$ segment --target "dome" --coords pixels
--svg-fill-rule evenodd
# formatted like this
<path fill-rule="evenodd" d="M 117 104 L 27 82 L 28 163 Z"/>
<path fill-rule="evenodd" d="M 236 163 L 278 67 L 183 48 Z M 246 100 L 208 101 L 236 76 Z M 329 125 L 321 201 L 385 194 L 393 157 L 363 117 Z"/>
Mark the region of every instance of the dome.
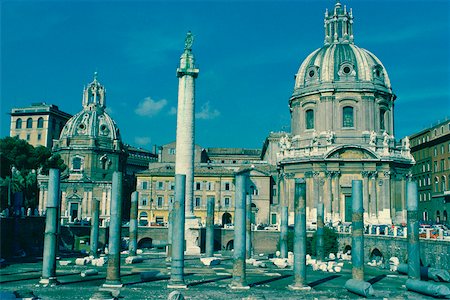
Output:
<path fill-rule="evenodd" d="M 347 12 L 346 7 L 342 8 L 341 4 L 338 2 L 335 7 L 332 15 L 326 12 L 324 24 L 325 30 L 325 46 L 314 51 L 304 60 L 300 67 L 296 76 L 294 92 L 293 96 L 297 96 L 321 90 L 331 90 L 335 89 L 350 90 L 378 90 L 385 93 L 392 94 L 391 84 L 386 70 L 380 60 L 372 53 L 355 45 L 353 35 L 353 18 L 352 11 Z"/>
<path fill-rule="evenodd" d="M 105 98 L 105 89 L 97 80 L 97 74 L 95 74 L 94 79 L 84 90 L 83 97 L 83 110 L 78 113 L 68 120 L 63 129 L 60 136 L 60 140 L 66 139 L 68 138 L 72 140 L 75 139 L 97 138 L 102 140 L 121 141 L 119 130 L 116 124 L 106 111 Z"/>

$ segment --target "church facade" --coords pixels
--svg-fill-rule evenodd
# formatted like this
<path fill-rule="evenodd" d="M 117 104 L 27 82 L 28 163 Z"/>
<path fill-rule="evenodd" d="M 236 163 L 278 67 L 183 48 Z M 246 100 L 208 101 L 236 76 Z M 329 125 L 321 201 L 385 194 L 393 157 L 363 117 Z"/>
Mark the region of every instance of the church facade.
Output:
<path fill-rule="evenodd" d="M 61 176 L 61 190 L 62 194 L 61 205 L 61 217 L 64 222 L 73 222 L 79 220 L 89 220 L 97 201 L 100 220 L 108 220 L 110 213 L 110 207 L 112 176 L 114 171 L 124 171 L 125 167 L 127 154 L 121 139 L 119 129 L 114 121 L 106 111 L 106 90 L 99 82 L 95 73 L 93 81 L 84 89 L 82 103 L 83 109 L 67 121 L 58 140 L 54 140 L 53 153 L 60 154 L 68 168 Z M 40 189 L 39 202 L 39 209 L 42 213 L 46 208 L 48 178 L 40 175 L 39 180 Z"/>
<path fill-rule="evenodd" d="M 305 178 L 307 186 L 307 220 L 315 223 L 317 203 L 324 202 L 326 222 L 351 222 L 351 180 L 362 180 L 365 221 L 374 224 L 386 224 L 406 222 L 405 193 L 406 180 L 414 161 L 410 153 L 409 144 L 407 140 L 397 145 L 394 136 L 394 102 L 396 97 L 392 90 L 387 71 L 379 59 L 372 53 L 355 45 L 353 31 L 353 13 L 337 2 L 332 12 L 326 11 L 324 23 L 325 32 L 324 45 L 310 54 L 302 63 L 296 75 L 293 93 L 289 100 L 291 119 L 291 132 L 281 137 L 279 142 L 280 150 L 277 156 L 280 173 L 280 204 L 289 205 L 289 211 L 293 211 L 294 178 Z"/>

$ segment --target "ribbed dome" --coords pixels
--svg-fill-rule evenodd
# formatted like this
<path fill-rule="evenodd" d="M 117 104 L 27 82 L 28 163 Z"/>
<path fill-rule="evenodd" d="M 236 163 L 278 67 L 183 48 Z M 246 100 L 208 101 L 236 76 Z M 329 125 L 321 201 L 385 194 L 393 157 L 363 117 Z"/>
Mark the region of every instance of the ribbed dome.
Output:
<path fill-rule="evenodd" d="M 107 139 L 121 141 L 119 130 L 116 124 L 106 111 L 105 98 L 105 88 L 98 82 L 95 73 L 94 80 L 84 89 L 83 98 L 83 110 L 78 113 L 68 120 L 61 133 L 60 140 L 67 138 L 75 139 L 76 138 L 86 139 L 86 137 Z"/>
<path fill-rule="evenodd" d="M 387 72 L 379 59 L 374 54 L 351 43 L 334 43 L 336 44 L 326 45 L 321 48 L 314 51 L 303 61 L 296 76 L 295 89 L 316 85 L 321 85 L 328 82 L 337 84 L 342 83 L 350 83 L 356 88 L 355 82 L 360 82 L 371 83 L 387 90 L 391 93 L 391 84 Z"/>

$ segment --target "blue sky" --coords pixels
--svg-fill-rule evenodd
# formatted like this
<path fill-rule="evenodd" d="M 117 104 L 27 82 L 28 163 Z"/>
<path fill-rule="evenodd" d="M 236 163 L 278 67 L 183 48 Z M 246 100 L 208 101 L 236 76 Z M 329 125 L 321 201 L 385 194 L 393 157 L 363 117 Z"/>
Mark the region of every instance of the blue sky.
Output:
<path fill-rule="evenodd" d="M 236 147 L 259 148 L 270 131 L 289 130 L 290 123 L 288 101 L 294 86 L 294 76 L 303 60 L 309 53 L 323 45 L 323 19 L 325 8 L 333 9 L 335 0 L 321 1 L 1 1 L 1 100 L 0 123 L 2 137 L 9 135 L 9 112 L 12 107 L 27 106 L 36 101 L 55 104 L 68 113 L 74 114 L 81 110 L 82 87 L 92 81 L 94 70 L 99 72 L 99 80 L 106 88 L 108 109 L 120 128 L 124 142 L 149 149 L 154 144 L 161 145 L 175 140 L 177 89 L 176 69 L 183 49 L 186 31 L 191 30 L 195 36 L 193 49 L 200 72 L 196 85 L 196 143 L 204 147 Z M 355 44 L 370 51 L 380 58 L 388 72 L 397 98 L 395 106 L 395 135 L 397 139 L 416 132 L 450 115 L 450 1 L 354 1 L 341 1 L 353 10 L 354 20 Z"/>

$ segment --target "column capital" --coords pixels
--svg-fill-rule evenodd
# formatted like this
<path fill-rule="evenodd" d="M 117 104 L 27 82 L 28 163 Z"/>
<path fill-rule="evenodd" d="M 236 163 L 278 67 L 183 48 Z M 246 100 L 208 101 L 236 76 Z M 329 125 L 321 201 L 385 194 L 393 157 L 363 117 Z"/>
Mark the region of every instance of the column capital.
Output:
<path fill-rule="evenodd" d="M 373 172 L 369 172 L 369 175 L 371 179 L 376 180 L 378 176 L 378 172 L 376 171 L 371 171 Z"/>
<path fill-rule="evenodd" d="M 383 173 L 384 177 L 390 179 L 391 177 L 392 176 L 396 174 L 392 171 L 384 171 Z"/>

